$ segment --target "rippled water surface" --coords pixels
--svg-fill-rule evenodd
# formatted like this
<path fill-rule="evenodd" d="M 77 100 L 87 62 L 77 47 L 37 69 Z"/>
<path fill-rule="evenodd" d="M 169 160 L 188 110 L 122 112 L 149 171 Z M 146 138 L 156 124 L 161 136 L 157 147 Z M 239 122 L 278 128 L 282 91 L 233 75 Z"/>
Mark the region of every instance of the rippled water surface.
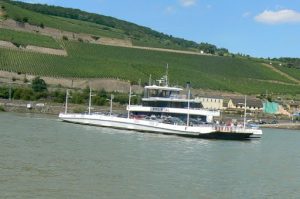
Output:
<path fill-rule="evenodd" d="M 300 194 L 300 131 L 264 129 L 263 139 L 249 141 L 224 141 L 193 139 L 170 136 L 147 134 L 118 130 L 64 123 L 54 118 L 37 115 L 32 115 L 0 113 L 0 198 L 112 198 L 128 199 L 185 198 L 299 198 Z"/>

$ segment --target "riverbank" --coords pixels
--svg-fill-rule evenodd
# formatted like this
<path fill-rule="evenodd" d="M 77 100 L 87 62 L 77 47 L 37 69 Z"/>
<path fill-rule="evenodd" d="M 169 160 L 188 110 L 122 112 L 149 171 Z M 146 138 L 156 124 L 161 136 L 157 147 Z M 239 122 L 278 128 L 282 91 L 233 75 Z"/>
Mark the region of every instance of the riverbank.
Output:
<path fill-rule="evenodd" d="M 28 113 L 36 113 L 53 115 L 57 115 L 61 112 L 65 112 L 65 104 L 63 103 L 56 103 L 45 101 L 37 101 L 31 102 L 33 101 L 13 100 L 9 101 L 11 100 L 0 99 L 0 105 L 2 112 L 7 112 Z M 68 104 L 68 112 L 71 112 L 78 113 L 87 111 L 87 105 L 73 104 Z M 110 108 L 109 106 L 93 106 L 93 112 L 108 112 Z M 114 111 L 118 113 L 123 111 L 123 113 L 125 109 L 123 106 L 117 105 L 114 107 Z"/>
<path fill-rule="evenodd" d="M 59 115 L 60 112 L 64 112 L 65 108 L 64 103 L 57 103 L 42 101 L 34 101 L 36 102 L 17 100 L 13 100 L 9 101 L 9 100 L 0 99 L 0 112 L 6 112 L 29 113 L 35 113 L 53 115 Z M 300 122 L 293 122 L 281 121 L 279 120 L 277 124 L 264 124 L 259 126 L 262 128 L 270 128 L 283 129 L 300 130 Z M 87 105 L 69 104 L 68 109 L 69 112 L 80 113 L 87 111 Z M 93 106 L 93 112 L 109 112 L 110 106 Z M 115 105 L 113 109 L 113 113 L 124 113 L 127 107 L 119 105 Z M 226 119 L 226 115 L 222 115 L 224 120 L 229 119 L 233 119 L 232 115 Z M 237 115 L 236 118 L 240 119 L 240 115 Z"/>
<path fill-rule="evenodd" d="M 300 122 L 293 123 L 293 122 L 288 123 L 284 122 L 286 123 L 270 124 L 268 124 L 260 125 L 261 128 L 271 128 L 284 129 L 299 130 L 300 130 Z"/>

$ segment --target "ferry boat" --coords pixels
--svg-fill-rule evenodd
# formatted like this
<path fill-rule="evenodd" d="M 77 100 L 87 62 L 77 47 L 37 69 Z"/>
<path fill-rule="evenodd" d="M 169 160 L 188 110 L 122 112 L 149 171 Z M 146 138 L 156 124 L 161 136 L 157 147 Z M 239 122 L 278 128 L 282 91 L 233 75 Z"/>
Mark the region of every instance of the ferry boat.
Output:
<path fill-rule="evenodd" d="M 159 80 L 157 85 L 152 85 L 150 80 L 149 85 L 144 87 L 144 94 L 141 105 L 131 105 L 132 90 L 130 86 L 129 99 L 127 109 L 127 115 L 119 115 L 117 116 L 112 114 L 112 96 L 110 102 L 110 114 L 91 113 L 91 102 L 92 92 L 90 89 L 90 95 L 88 113 L 81 114 L 67 113 L 68 97 L 68 90 L 66 97 L 65 112 L 59 114 L 59 118 L 66 122 L 98 126 L 144 132 L 175 135 L 186 137 L 193 137 L 211 139 L 242 139 L 257 138 L 262 135 L 262 131 L 257 128 L 245 126 L 237 127 L 217 125 L 213 123 L 213 118 L 220 116 L 220 111 L 203 109 L 201 102 L 191 98 L 191 93 L 189 88 L 187 94 L 182 94 L 183 89 L 176 86 L 169 86 L 168 79 L 167 73 L 163 78 Z"/>

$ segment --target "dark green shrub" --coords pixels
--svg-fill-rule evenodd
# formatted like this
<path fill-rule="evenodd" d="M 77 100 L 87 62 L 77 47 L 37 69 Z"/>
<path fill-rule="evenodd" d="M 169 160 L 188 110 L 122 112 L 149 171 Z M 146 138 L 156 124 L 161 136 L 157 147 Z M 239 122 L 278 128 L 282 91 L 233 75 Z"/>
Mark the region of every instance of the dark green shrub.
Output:
<path fill-rule="evenodd" d="M 0 106 L 0 112 L 5 112 L 5 110 L 3 106 Z"/>
<path fill-rule="evenodd" d="M 8 99 L 9 97 L 9 88 L 5 87 L 0 87 L 0 98 Z"/>
<path fill-rule="evenodd" d="M 62 38 L 63 40 L 68 41 L 68 37 L 64 35 Z"/>
<path fill-rule="evenodd" d="M 90 36 L 96 41 L 101 37 L 98 36 Z"/>
<path fill-rule="evenodd" d="M 34 92 L 40 92 L 47 91 L 47 85 L 44 80 L 39 77 L 37 77 L 33 79 L 32 82 L 32 88 Z"/>
<path fill-rule="evenodd" d="M 23 17 L 23 20 L 21 20 L 25 23 L 27 23 L 29 19 L 27 18 L 29 17 Z"/>

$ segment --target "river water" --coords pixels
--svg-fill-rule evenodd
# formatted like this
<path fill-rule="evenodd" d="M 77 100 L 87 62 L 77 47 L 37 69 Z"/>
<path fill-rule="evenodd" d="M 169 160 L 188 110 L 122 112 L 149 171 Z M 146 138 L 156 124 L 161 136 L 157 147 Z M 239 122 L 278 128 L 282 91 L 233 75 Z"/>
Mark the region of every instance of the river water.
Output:
<path fill-rule="evenodd" d="M 193 139 L 170 136 L 140 133 L 96 127 L 84 126 L 60 122 L 57 118 L 35 115 L 0 113 L 0 198 L 63 198 L 74 198 L 142 199 L 170 198 L 174 199 L 217 198 L 300 198 L 300 131 L 265 129 L 263 139 L 248 141 L 228 141 Z"/>

